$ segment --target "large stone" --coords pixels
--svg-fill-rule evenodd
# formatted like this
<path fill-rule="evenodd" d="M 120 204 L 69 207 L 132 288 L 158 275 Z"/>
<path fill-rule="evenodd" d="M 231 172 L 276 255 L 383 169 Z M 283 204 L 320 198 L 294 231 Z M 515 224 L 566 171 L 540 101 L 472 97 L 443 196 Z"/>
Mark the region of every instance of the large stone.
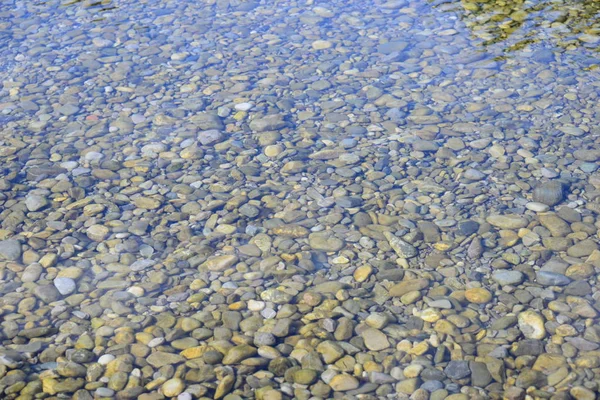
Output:
<path fill-rule="evenodd" d="M 25 204 L 28 210 L 34 212 L 38 211 L 42 209 L 46 206 L 48 205 L 48 200 L 44 197 L 40 195 L 31 194 L 26 197 Z"/>
<path fill-rule="evenodd" d="M 499 271 L 495 271 L 492 275 L 492 279 L 502 286 L 511 285 L 517 285 L 523 282 L 525 276 L 522 272 L 518 271 L 508 271 L 503 270 Z"/>
<path fill-rule="evenodd" d="M 233 347 L 229 350 L 221 362 L 225 365 L 237 364 L 244 360 L 253 356 L 257 354 L 257 349 L 249 345 L 241 345 Z"/>
<path fill-rule="evenodd" d="M 544 318 L 539 314 L 531 310 L 521 312 L 518 316 L 518 324 L 519 328 L 523 333 L 526 338 L 531 339 L 543 339 L 546 335 L 546 330 L 544 324 Z"/>
<path fill-rule="evenodd" d="M 483 362 L 469 361 L 469 367 L 471 371 L 471 384 L 474 386 L 484 388 L 491 383 L 493 379 L 485 363 Z"/>
<path fill-rule="evenodd" d="M 54 285 L 61 295 L 68 295 L 73 293 L 76 289 L 76 284 L 74 280 L 70 278 L 62 277 L 58 277 L 54 279 Z"/>
<path fill-rule="evenodd" d="M 536 202 L 545 204 L 549 206 L 553 206 L 561 202 L 564 198 L 564 187 L 562 183 L 558 181 L 550 181 L 539 184 L 534 190 L 533 193 L 533 200 Z"/>
<path fill-rule="evenodd" d="M 34 291 L 34 295 L 38 298 L 45 303 L 51 303 L 56 301 L 60 299 L 61 297 L 60 293 L 54 285 L 40 285 L 35 287 Z"/>
<path fill-rule="evenodd" d="M 262 300 L 272 302 L 276 304 L 290 304 L 295 296 L 291 294 L 279 289 L 275 288 L 271 288 L 261 292 L 260 296 Z"/>
<path fill-rule="evenodd" d="M 473 288 L 465 290 L 465 297 L 469 302 L 477 304 L 482 304 L 489 303 L 492 299 L 492 295 L 487 289 L 483 288 Z"/>
<path fill-rule="evenodd" d="M 12 261 L 17 261 L 21 258 L 22 250 L 20 242 L 14 239 L 0 241 L 0 257 L 5 260 Z"/>
<path fill-rule="evenodd" d="M 161 388 L 163 395 L 169 398 L 177 397 L 178 395 L 182 393 L 185 388 L 185 384 L 182 379 L 178 378 L 173 378 L 168 380 L 163 384 Z"/>
<path fill-rule="evenodd" d="M 342 347 L 338 344 L 332 341 L 327 340 L 318 344 L 316 348 L 317 352 L 322 355 L 323 361 L 327 364 L 332 364 L 344 356 L 345 352 Z"/>
<path fill-rule="evenodd" d="M 208 146 L 220 142 L 225 138 L 221 131 L 214 129 L 203 131 L 198 133 L 198 141 L 204 146 Z"/>
<path fill-rule="evenodd" d="M 598 244 L 590 239 L 585 239 L 568 248 L 567 250 L 567 254 L 572 257 L 586 257 L 591 255 L 594 251 L 598 250 Z"/>
<path fill-rule="evenodd" d="M 134 199 L 134 202 L 135 206 L 141 209 L 152 210 L 159 208 L 162 204 L 160 200 L 154 198 L 146 197 L 141 196 L 143 197 L 138 197 Z"/>
<path fill-rule="evenodd" d="M 87 235 L 90 239 L 94 241 L 101 242 L 107 237 L 110 231 L 109 228 L 99 224 L 95 224 L 90 226 L 87 230 Z"/>
<path fill-rule="evenodd" d="M 540 371 L 546 374 L 550 374 L 560 368 L 568 366 L 566 357 L 560 354 L 549 354 L 540 354 L 532 367 L 532 369 L 536 371 Z"/>
<path fill-rule="evenodd" d="M 445 374 L 450 378 L 455 380 L 459 380 L 465 378 L 471 374 L 471 371 L 469 367 L 469 361 L 455 360 L 454 361 L 450 361 L 444 370 Z"/>
<path fill-rule="evenodd" d="M 310 369 L 300 369 L 302 370 L 295 371 L 293 375 L 294 384 L 295 383 L 303 385 L 310 385 L 316 382 L 318 378 L 318 374 L 317 371 Z"/>

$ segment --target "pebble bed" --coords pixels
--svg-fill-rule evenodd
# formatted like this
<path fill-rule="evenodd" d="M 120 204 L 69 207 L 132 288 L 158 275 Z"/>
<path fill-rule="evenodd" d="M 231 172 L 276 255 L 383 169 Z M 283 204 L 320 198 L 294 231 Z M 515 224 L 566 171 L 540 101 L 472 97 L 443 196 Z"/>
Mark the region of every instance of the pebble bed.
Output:
<path fill-rule="evenodd" d="M 5 0 L 0 8 L 0 399 L 237 399 L 595 400 L 600 392 L 600 247 L 600 76 L 598 6 L 594 1 L 570 2 L 375 0 L 356 1 L 198 0 L 51 0 L 45 1 Z"/>

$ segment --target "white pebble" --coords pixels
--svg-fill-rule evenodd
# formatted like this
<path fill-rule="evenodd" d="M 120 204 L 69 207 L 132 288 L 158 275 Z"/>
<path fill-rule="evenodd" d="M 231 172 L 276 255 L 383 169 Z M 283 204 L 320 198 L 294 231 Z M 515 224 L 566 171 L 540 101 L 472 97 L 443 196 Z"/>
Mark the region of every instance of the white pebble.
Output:
<path fill-rule="evenodd" d="M 98 358 L 98 363 L 102 365 L 107 365 L 116 358 L 114 355 L 109 354 L 105 354 Z"/>

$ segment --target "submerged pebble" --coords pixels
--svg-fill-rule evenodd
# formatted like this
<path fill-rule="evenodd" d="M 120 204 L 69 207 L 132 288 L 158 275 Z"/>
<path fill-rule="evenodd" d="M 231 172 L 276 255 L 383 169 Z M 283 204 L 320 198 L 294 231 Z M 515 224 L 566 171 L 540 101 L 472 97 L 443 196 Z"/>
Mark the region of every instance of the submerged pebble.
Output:
<path fill-rule="evenodd" d="M 239 0 L 173 1 L 6 1 L 0 6 L 0 161 L 0 398 L 13 399 L 344 399 L 597 399 L 600 389 L 600 295 L 598 290 L 600 206 L 600 111 L 598 107 L 598 26 L 590 2 L 414 1 L 407 0 L 302 2 Z"/>

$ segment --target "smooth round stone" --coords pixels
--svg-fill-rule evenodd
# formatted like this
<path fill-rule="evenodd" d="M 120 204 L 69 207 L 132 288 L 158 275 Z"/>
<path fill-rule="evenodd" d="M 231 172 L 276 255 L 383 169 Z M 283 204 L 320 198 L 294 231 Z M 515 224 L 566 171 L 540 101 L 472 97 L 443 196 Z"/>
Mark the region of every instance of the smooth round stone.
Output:
<path fill-rule="evenodd" d="M 316 382 L 318 378 L 317 371 L 310 369 L 302 369 L 295 372 L 293 376 L 294 382 L 298 384 L 306 385 L 310 385 Z"/>
<path fill-rule="evenodd" d="M 503 270 L 499 271 L 495 271 L 492 275 L 492 279 L 502 286 L 511 285 L 517 285 L 523 282 L 524 278 L 524 274 L 519 271 L 506 271 Z"/>
<path fill-rule="evenodd" d="M 267 157 L 271 157 L 272 158 L 276 157 L 283 152 L 283 146 L 276 144 L 274 145 L 269 145 L 265 147 L 264 153 Z"/>
<path fill-rule="evenodd" d="M 492 295 L 487 289 L 481 288 L 472 288 L 465 291 L 465 297 L 469 302 L 477 304 L 486 304 L 492 300 Z"/>
<path fill-rule="evenodd" d="M 114 395 L 115 393 L 115 391 L 109 388 L 99 387 L 101 388 L 96 389 L 95 394 L 95 396 L 102 398 L 115 396 Z"/>
<path fill-rule="evenodd" d="M 246 111 L 250 110 L 253 106 L 253 104 L 248 102 L 242 102 L 244 103 L 239 103 L 234 106 L 234 108 L 238 111 Z"/>
<path fill-rule="evenodd" d="M 551 208 L 547 205 L 539 202 L 530 202 L 526 204 L 526 208 L 532 211 L 537 212 L 545 212 L 549 210 Z"/>
<path fill-rule="evenodd" d="M 168 380 L 162 385 L 161 389 L 163 393 L 166 397 L 175 397 L 182 393 L 185 388 L 185 384 L 181 379 L 177 378 L 173 378 Z"/>
<path fill-rule="evenodd" d="M 100 356 L 98 360 L 98 363 L 102 365 L 107 365 L 112 361 L 116 359 L 116 358 L 114 355 L 110 354 L 105 354 L 101 356 Z"/>
<path fill-rule="evenodd" d="M 105 156 L 101 153 L 92 151 L 85 154 L 84 159 L 87 162 L 96 162 L 101 160 Z"/>
<path fill-rule="evenodd" d="M 22 276 L 21 277 L 22 282 L 35 282 L 41 275 L 44 270 L 42 266 L 38 263 L 33 263 L 28 266 L 25 269 Z"/>
<path fill-rule="evenodd" d="M 63 295 L 68 295 L 73 293 L 76 289 L 76 284 L 74 280 L 70 278 L 62 277 L 58 277 L 54 279 L 54 284 L 59 293 Z"/>
<path fill-rule="evenodd" d="M 103 241 L 109 233 L 109 228 L 108 228 L 102 225 L 97 224 L 90 226 L 87 230 L 87 236 L 92 240 L 99 242 Z"/>
<path fill-rule="evenodd" d="M 266 304 L 265 302 L 261 301 L 253 300 L 249 300 L 248 303 L 248 308 L 250 311 L 259 312 L 263 310 L 265 308 Z"/>
<path fill-rule="evenodd" d="M 22 254 L 22 250 L 21 245 L 19 241 L 12 239 L 0 241 L 0 255 L 1 259 L 12 261 L 16 261 L 20 258 Z"/>
<path fill-rule="evenodd" d="M 146 118 L 141 114 L 137 114 L 137 113 L 131 115 L 131 119 L 134 124 L 140 124 L 146 121 Z"/>
<path fill-rule="evenodd" d="M 331 48 L 333 45 L 330 41 L 324 40 L 317 40 L 312 43 L 312 48 L 316 50 L 323 50 Z"/>
<path fill-rule="evenodd" d="M 30 211 L 35 212 L 43 208 L 48 205 L 48 201 L 44 196 L 38 195 L 28 195 L 25 201 L 26 208 Z"/>
<path fill-rule="evenodd" d="M 418 364 L 413 364 L 404 368 L 403 374 L 405 378 L 415 378 L 419 376 L 423 370 L 425 366 Z"/>

